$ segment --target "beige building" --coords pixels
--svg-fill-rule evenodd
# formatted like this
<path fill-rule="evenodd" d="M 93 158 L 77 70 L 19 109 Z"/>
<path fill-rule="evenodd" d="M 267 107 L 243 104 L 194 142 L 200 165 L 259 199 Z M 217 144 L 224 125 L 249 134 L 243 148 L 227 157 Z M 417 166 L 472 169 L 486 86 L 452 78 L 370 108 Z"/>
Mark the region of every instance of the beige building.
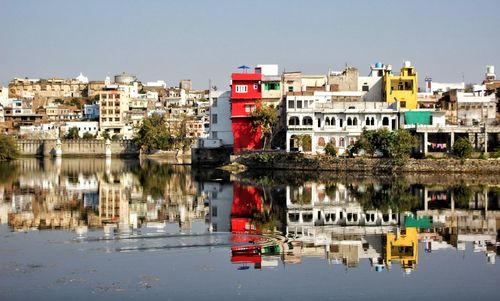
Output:
<path fill-rule="evenodd" d="M 129 97 L 124 93 L 120 91 L 116 90 L 104 90 L 99 93 L 100 105 L 100 113 L 99 120 L 100 128 L 102 133 L 107 131 L 112 136 L 117 134 L 124 135 L 126 130 L 126 115 L 129 109 Z"/>

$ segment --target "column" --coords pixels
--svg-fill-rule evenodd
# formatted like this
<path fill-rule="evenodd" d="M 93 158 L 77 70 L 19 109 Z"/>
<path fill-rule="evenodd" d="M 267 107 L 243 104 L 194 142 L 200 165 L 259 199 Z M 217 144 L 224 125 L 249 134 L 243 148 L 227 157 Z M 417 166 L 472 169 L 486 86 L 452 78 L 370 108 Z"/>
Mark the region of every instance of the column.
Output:
<path fill-rule="evenodd" d="M 486 124 L 484 130 L 485 131 L 484 136 L 484 153 L 487 154 L 488 152 L 488 133 L 486 128 Z"/>
<path fill-rule="evenodd" d="M 454 131 L 451 131 L 450 136 L 450 149 L 448 150 L 451 154 L 451 152 L 453 148 L 453 146 L 455 142 L 455 135 Z"/>
<path fill-rule="evenodd" d="M 427 155 L 428 151 L 427 145 L 428 137 L 428 132 L 426 131 L 424 131 L 423 142 L 424 151 L 424 155 Z"/>

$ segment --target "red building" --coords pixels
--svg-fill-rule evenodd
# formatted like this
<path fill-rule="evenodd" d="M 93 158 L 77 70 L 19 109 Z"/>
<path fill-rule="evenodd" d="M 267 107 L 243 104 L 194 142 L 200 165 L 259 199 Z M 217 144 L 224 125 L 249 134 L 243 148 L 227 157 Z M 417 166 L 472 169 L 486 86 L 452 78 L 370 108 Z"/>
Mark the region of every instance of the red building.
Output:
<path fill-rule="evenodd" d="M 231 239 L 232 243 L 231 252 L 231 262 L 235 264 L 253 264 L 255 269 L 260 269 L 262 258 L 261 252 L 262 246 L 258 243 L 261 238 L 259 235 L 263 233 L 254 220 L 255 215 L 262 212 L 262 205 L 260 195 L 256 187 L 243 185 L 235 182 L 233 186 L 234 195 L 231 210 L 231 230 L 232 234 Z"/>
<path fill-rule="evenodd" d="M 261 83 L 262 75 L 259 68 L 256 68 L 254 73 L 233 73 L 231 79 L 231 108 L 232 130 L 234 138 L 234 149 L 235 153 L 245 149 L 257 149 L 261 148 L 261 128 L 254 129 L 250 115 L 256 108 L 261 98 Z"/>

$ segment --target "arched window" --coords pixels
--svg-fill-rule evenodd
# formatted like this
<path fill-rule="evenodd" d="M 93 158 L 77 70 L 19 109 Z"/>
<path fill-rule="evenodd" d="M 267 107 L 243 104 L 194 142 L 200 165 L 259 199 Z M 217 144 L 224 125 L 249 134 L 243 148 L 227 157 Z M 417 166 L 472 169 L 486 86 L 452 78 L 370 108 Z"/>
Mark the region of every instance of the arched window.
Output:
<path fill-rule="evenodd" d="M 334 146 L 338 146 L 336 145 L 336 141 L 335 137 L 331 137 L 330 140 L 330 141 Z"/>
<path fill-rule="evenodd" d="M 385 126 L 389 126 L 389 119 L 388 117 L 384 117 L 382 121 L 382 125 Z"/>
<path fill-rule="evenodd" d="M 325 120 L 325 125 L 328 126 L 330 126 L 330 120 L 327 116 Z"/>
<path fill-rule="evenodd" d="M 368 117 L 366 117 L 365 124 L 366 126 L 370 126 L 372 124 L 370 122 L 370 118 Z"/>
<path fill-rule="evenodd" d="M 339 140 L 339 145 L 340 147 L 344 147 L 345 145 L 345 140 L 342 136 Z"/>
<path fill-rule="evenodd" d="M 352 125 L 352 121 L 351 117 L 348 117 L 347 120 L 347 126 L 351 126 Z"/>
<path fill-rule="evenodd" d="M 295 116 L 291 116 L 293 117 L 290 117 L 289 122 L 288 124 L 293 126 L 294 125 L 300 125 L 299 118 Z"/>
<path fill-rule="evenodd" d="M 357 117 L 354 117 L 353 120 L 353 125 L 356 126 L 357 126 L 358 121 Z"/>
<path fill-rule="evenodd" d="M 318 140 L 317 146 L 318 145 L 320 147 L 324 147 L 325 145 L 325 139 L 322 137 L 321 136 Z"/>
<path fill-rule="evenodd" d="M 303 118 L 302 125 L 308 125 L 312 126 L 313 125 L 313 121 L 311 117 L 307 116 L 306 116 Z"/>
<path fill-rule="evenodd" d="M 371 125 L 374 126 L 375 125 L 375 121 L 374 117 L 371 117 Z"/>
<path fill-rule="evenodd" d="M 336 124 L 336 120 L 333 116 L 331 119 L 331 126 L 335 126 Z"/>
<path fill-rule="evenodd" d="M 349 143 L 349 145 L 354 145 L 355 143 L 355 139 L 354 138 L 350 138 Z"/>

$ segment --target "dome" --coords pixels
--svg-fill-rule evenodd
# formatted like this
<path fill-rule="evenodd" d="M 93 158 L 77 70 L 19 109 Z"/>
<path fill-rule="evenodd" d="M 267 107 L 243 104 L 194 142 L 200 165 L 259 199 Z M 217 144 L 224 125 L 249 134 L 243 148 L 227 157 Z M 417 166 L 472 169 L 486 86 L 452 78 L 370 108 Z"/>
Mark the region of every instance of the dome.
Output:
<path fill-rule="evenodd" d="M 76 80 L 83 83 L 88 83 L 89 81 L 87 77 L 86 77 L 81 73 L 80 72 L 79 76 L 76 77 Z"/>

